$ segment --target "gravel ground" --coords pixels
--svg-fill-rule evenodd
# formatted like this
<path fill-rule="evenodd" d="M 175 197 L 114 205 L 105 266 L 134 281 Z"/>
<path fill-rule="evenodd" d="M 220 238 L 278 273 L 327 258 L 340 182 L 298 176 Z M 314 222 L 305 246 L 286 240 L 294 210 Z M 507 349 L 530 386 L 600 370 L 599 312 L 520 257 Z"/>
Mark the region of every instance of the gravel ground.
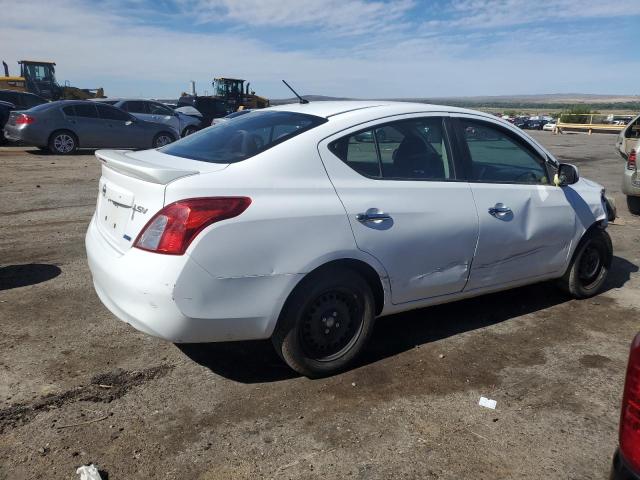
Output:
<path fill-rule="evenodd" d="M 605 479 L 616 444 L 620 400 L 629 343 L 639 327 L 640 287 L 640 217 L 631 217 L 619 189 L 623 165 L 613 151 L 613 135 L 553 135 L 547 131 L 533 134 L 563 160 L 577 164 L 582 175 L 603 183 L 617 201 L 620 218 L 610 229 L 616 255 L 605 293 L 586 301 L 569 300 L 548 283 L 380 319 L 370 347 L 356 369 L 331 378 L 313 381 L 295 375 L 276 357 L 268 341 L 179 347 L 137 332 L 108 313 L 94 293 L 85 259 L 83 236 L 95 204 L 99 167 L 90 152 L 69 157 L 49 156 L 31 148 L 0 147 L 0 479 L 74 478 L 77 466 L 93 462 L 111 479 L 350 478 Z M 497 400 L 496 411 L 477 406 L 481 395 Z"/>

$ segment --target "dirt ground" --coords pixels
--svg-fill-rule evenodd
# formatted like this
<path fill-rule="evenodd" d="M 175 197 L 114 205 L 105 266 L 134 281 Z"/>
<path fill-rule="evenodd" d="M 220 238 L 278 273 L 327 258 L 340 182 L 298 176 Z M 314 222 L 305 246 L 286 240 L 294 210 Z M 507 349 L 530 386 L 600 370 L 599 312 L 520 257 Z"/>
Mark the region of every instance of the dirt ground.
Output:
<path fill-rule="evenodd" d="M 631 217 L 619 189 L 623 164 L 613 151 L 614 136 L 533 133 L 562 160 L 578 164 L 581 174 L 602 183 L 617 200 L 620 218 L 610 229 L 616 258 L 604 293 L 588 301 L 569 300 L 548 283 L 380 319 L 367 353 L 354 370 L 331 378 L 313 381 L 293 374 L 274 354 L 269 342 L 177 346 L 142 334 L 116 319 L 101 304 L 93 290 L 85 258 L 83 237 L 95 204 L 99 167 L 91 152 L 66 158 L 44 154 L 34 149 L 0 147 L 0 457 L 0 479 L 72 479 L 79 464 L 95 463 L 109 479 L 229 479 L 233 478 L 378 479 L 398 478 L 445 479 L 605 479 L 617 441 L 619 406 L 629 344 L 640 325 L 640 217 Z M 496 411 L 477 406 L 481 395 L 497 400 Z"/>

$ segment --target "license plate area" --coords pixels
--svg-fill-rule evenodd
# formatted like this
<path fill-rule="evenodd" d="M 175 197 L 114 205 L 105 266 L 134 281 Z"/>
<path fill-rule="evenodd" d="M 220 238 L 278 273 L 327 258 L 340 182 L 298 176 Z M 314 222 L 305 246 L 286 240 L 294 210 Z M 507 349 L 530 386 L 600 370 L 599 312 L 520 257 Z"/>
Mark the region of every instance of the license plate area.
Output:
<path fill-rule="evenodd" d="M 100 185 L 100 191 L 99 195 L 100 201 L 99 210 L 99 223 L 103 231 L 119 244 L 121 243 L 128 222 L 132 214 L 134 202 L 134 195 L 131 193 L 103 179 Z"/>

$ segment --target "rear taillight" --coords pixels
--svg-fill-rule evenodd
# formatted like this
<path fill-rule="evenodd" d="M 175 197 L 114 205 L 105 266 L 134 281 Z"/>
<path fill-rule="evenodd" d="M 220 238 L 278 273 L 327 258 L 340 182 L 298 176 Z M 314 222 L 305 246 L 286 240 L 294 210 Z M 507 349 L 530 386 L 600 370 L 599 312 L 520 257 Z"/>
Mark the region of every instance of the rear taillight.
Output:
<path fill-rule="evenodd" d="M 35 122 L 35 118 L 33 116 L 26 114 L 20 114 L 16 119 L 15 124 L 18 125 L 25 125 L 32 124 Z"/>
<path fill-rule="evenodd" d="M 630 465 L 634 471 L 640 471 L 640 334 L 638 334 L 632 343 L 627 370 L 624 391 L 620 424 L 619 440 L 620 444 L 620 451 L 625 459 Z"/>
<path fill-rule="evenodd" d="M 165 207 L 152 218 L 143 229 L 134 243 L 137 248 L 158 253 L 176 255 L 184 254 L 189 245 L 199 232 L 213 223 L 238 216 L 246 210 L 251 203 L 251 199 L 247 197 L 213 197 L 209 198 L 198 198 L 182 200 L 171 204 Z"/>
<path fill-rule="evenodd" d="M 627 169 L 632 170 L 636 170 L 637 168 L 637 154 L 635 150 L 631 150 L 631 151 L 628 156 L 627 161 Z"/>

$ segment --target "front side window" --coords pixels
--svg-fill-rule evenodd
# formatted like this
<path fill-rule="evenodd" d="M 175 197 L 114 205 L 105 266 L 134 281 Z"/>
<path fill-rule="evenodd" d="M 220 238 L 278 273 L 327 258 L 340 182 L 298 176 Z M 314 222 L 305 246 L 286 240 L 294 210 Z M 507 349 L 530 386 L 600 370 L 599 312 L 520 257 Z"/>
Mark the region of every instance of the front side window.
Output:
<path fill-rule="evenodd" d="M 164 153 L 176 156 L 205 162 L 225 164 L 238 162 L 256 155 L 319 125 L 328 121 L 323 118 L 305 114 L 281 111 L 261 111 L 248 114 L 193 134 L 160 149 Z"/>
<path fill-rule="evenodd" d="M 162 115 L 164 116 L 169 115 L 173 115 L 173 111 L 169 108 L 163 105 L 151 102 L 148 103 L 149 111 L 150 113 L 156 115 Z"/>
<path fill-rule="evenodd" d="M 357 172 L 365 176 L 383 179 L 446 181 L 454 178 L 453 164 L 447 146 L 444 126 L 442 117 L 423 118 L 397 121 L 347 136 L 331 143 L 329 147 L 332 152 Z"/>
<path fill-rule="evenodd" d="M 544 184 L 548 184 L 547 172 L 544 166 L 544 161 L 536 153 L 513 134 L 499 127 L 486 122 L 461 119 L 459 123 L 470 157 L 469 176 L 470 181 L 490 183 Z"/>
<path fill-rule="evenodd" d="M 126 121 L 130 120 L 130 116 L 126 113 L 118 108 L 107 105 L 96 105 L 100 118 L 110 120 Z"/>

